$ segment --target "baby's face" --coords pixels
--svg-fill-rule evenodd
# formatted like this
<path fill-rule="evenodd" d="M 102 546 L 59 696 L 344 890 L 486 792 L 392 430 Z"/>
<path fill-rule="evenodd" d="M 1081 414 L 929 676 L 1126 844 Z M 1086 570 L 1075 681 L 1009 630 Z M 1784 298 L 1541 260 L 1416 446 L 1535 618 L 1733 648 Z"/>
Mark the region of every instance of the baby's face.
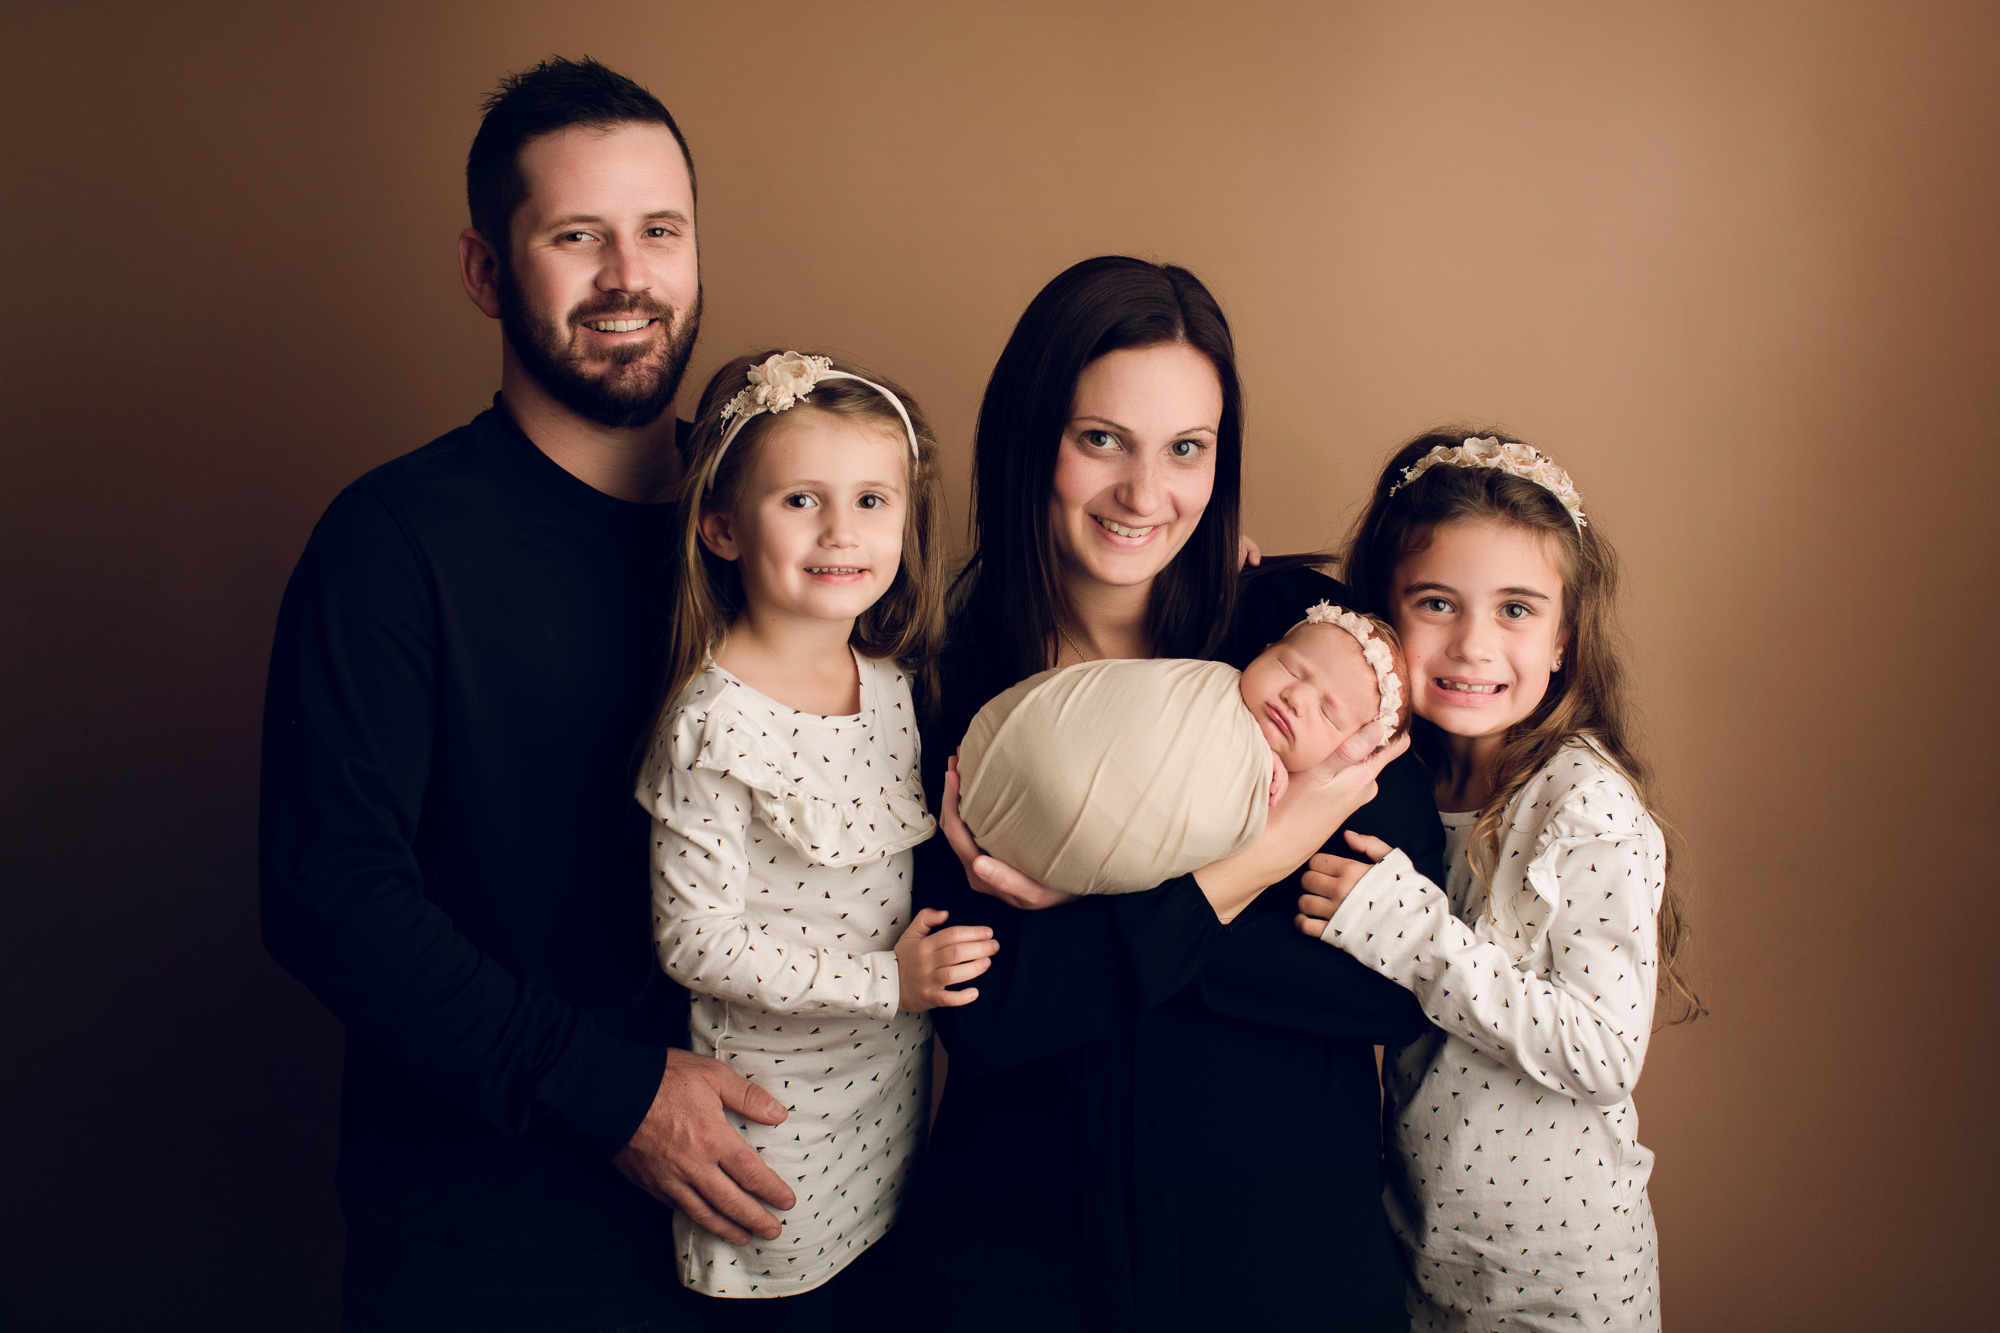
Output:
<path fill-rule="evenodd" d="M 1299 626 L 1249 663 L 1239 681 L 1242 698 L 1282 766 L 1291 773 L 1309 769 L 1328 758 L 1342 742 L 1378 716 L 1380 699 L 1375 673 L 1364 657 L 1358 640 L 1336 625 L 1308 624 Z"/>

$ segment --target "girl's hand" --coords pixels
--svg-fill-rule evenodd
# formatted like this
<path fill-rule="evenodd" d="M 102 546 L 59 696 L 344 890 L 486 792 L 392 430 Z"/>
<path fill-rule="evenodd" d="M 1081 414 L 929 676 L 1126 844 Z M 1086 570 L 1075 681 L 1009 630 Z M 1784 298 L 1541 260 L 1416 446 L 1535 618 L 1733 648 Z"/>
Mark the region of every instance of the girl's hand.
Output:
<path fill-rule="evenodd" d="M 938 824 L 962 864 L 970 887 L 977 892 L 995 897 L 1021 910 L 1038 910 L 1071 902 L 1077 896 L 1050 889 L 1012 867 L 981 851 L 959 814 L 957 759 L 956 754 L 949 760 Z"/>
<path fill-rule="evenodd" d="M 1311 769 L 1292 774 L 1287 794 L 1271 808 L 1264 833 L 1249 849 L 1195 871 L 1195 878 L 1221 921 L 1230 921 L 1267 887 L 1285 879 L 1307 861 L 1343 822 L 1377 795 L 1376 780 L 1384 766 L 1408 749 L 1407 733 L 1360 763 L 1349 759 L 1350 753 L 1372 751 L 1380 736 L 1379 724 L 1370 723 L 1325 761 Z"/>
<path fill-rule="evenodd" d="M 1257 543 L 1247 535 L 1239 535 L 1239 571 L 1246 566 L 1256 566 L 1261 564 L 1261 551 Z"/>
<path fill-rule="evenodd" d="M 967 1004 L 978 998 L 978 990 L 951 991 L 950 987 L 979 976 L 991 966 L 990 958 L 1000 947 L 990 927 L 964 926 L 936 930 L 949 916 L 944 910 L 926 909 L 918 913 L 895 947 L 899 968 L 899 1013 L 919 1013 L 939 1006 L 949 1007 Z"/>
<path fill-rule="evenodd" d="M 1349 845 L 1369 858 L 1366 863 L 1323 853 L 1313 855 L 1300 882 L 1305 891 L 1299 900 L 1299 913 L 1294 920 L 1299 930 L 1314 938 L 1321 938 L 1339 906 L 1375 863 L 1381 861 L 1393 849 L 1381 840 L 1349 830 L 1345 835 Z"/>

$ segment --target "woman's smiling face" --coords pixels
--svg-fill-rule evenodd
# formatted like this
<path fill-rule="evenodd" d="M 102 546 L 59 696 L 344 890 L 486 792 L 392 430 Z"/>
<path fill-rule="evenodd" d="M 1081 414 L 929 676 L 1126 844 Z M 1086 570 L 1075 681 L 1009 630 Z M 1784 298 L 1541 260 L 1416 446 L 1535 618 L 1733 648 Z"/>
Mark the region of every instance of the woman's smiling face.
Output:
<path fill-rule="evenodd" d="M 1413 711 L 1451 735 L 1467 738 L 1496 737 L 1527 717 L 1543 699 L 1569 633 L 1562 624 L 1563 577 L 1554 543 L 1547 535 L 1493 518 L 1441 524 L 1427 547 L 1400 560 L 1392 580 L 1394 625 L 1400 635 L 1414 689 Z"/>
<path fill-rule="evenodd" d="M 1148 584 L 1181 550 L 1198 525 L 1213 490 L 1217 436 L 1223 410 L 1222 384 L 1205 355 L 1182 342 L 1112 351 L 1088 364 L 1078 378 L 1054 473 L 1049 510 L 1056 543 L 1069 574 L 1117 588 Z"/>

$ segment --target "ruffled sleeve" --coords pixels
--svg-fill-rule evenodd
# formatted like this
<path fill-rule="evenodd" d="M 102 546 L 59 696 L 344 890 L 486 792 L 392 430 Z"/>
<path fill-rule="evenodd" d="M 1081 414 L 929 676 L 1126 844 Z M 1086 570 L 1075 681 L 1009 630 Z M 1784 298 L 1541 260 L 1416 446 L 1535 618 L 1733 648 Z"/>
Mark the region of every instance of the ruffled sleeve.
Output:
<path fill-rule="evenodd" d="M 898 835 L 907 841 L 879 840 L 869 821 L 887 822 L 875 808 L 856 805 L 847 818 L 832 819 L 819 807 L 836 803 L 787 790 L 776 777 L 778 768 L 758 757 L 769 735 L 754 736 L 743 716 L 726 706 L 726 686 L 700 691 L 700 677 L 656 738 L 636 794 L 654 817 L 652 857 L 655 937 L 663 969 L 692 991 L 778 1013 L 838 1012 L 886 1020 L 898 1011 L 899 969 L 892 949 L 863 953 L 810 946 L 755 920 L 747 904 L 756 882 L 749 851 L 749 826 L 760 819 L 783 833 L 788 826 L 771 819 L 767 811 L 813 811 L 814 825 L 795 820 L 785 840 L 796 846 L 824 835 L 827 844 L 808 853 L 828 865 L 872 846 L 871 861 L 914 841 L 900 824 Z"/>
<path fill-rule="evenodd" d="M 748 791 L 753 813 L 812 864 L 841 867 L 870 863 L 923 842 L 935 828 L 914 771 L 896 775 L 886 757 L 875 766 L 886 778 L 873 788 L 831 795 L 822 766 L 814 763 L 811 735 L 773 735 L 773 729 L 738 711 L 724 697 L 705 710 L 682 709 L 655 754 L 683 772 L 706 773 L 740 782 Z M 659 807 L 649 804 L 656 818 L 664 817 Z"/>
<path fill-rule="evenodd" d="M 1653 1015 L 1657 977 L 1656 917 L 1664 888 L 1664 844 L 1659 831 L 1622 777 L 1581 747 L 1573 747 L 1542 772 L 1512 810 L 1489 909 L 1474 923 L 1457 918 L 1444 892 L 1394 851 L 1356 884 L 1328 924 L 1321 937 L 1414 992 L 1433 1023 L 1559 1093 L 1608 1106 L 1629 1097 L 1641 1069 Z M 1509 872 L 1510 843 L 1527 843 L 1528 867 Z"/>

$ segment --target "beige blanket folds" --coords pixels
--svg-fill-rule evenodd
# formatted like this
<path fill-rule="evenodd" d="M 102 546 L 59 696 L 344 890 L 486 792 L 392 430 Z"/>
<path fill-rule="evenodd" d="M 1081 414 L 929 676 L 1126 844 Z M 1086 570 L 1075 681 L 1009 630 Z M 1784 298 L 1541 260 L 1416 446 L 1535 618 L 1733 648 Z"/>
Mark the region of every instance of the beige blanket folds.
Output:
<path fill-rule="evenodd" d="M 1221 663 L 1176 659 L 1091 661 L 1034 675 L 989 701 L 972 722 L 959 748 L 960 814 L 984 850 L 1052 888 L 1083 895 L 1142 891 L 1247 847 L 1264 831 L 1272 753 L 1239 694 L 1239 672 Z"/>

